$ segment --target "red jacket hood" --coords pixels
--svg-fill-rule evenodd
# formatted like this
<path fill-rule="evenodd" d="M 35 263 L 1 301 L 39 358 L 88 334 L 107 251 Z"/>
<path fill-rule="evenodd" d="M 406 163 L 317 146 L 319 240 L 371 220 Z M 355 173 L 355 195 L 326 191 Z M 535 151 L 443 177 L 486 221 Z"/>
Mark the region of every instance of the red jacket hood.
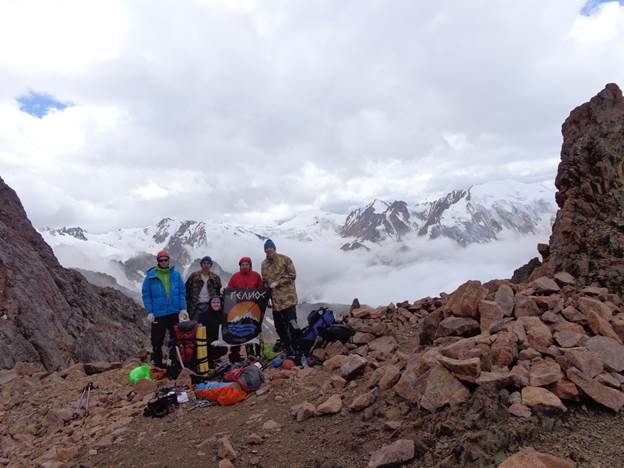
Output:
<path fill-rule="evenodd" d="M 250 265 L 250 271 L 254 270 L 253 269 L 253 266 L 252 261 L 250 257 L 242 257 L 239 261 L 239 265 L 244 262 L 248 262 Z"/>

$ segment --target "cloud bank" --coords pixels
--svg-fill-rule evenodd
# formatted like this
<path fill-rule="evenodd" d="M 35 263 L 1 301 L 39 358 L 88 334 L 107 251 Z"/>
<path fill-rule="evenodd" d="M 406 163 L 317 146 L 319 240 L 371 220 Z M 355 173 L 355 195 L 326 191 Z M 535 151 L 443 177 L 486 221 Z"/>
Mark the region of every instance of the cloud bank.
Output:
<path fill-rule="evenodd" d="M 300 2 L 239 0 L 100 2 L 0 1 L 0 174 L 16 189 L 35 225 L 80 225 L 94 231 L 116 227 L 152 224 L 162 217 L 226 220 L 253 223 L 284 219 L 301 210 L 319 208 L 342 213 L 373 198 L 415 200 L 420 197 L 490 180 L 553 181 L 558 161 L 561 123 L 572 108 L 588 99 L 609 82 L 624 82 L 624 7 L 618 2 L 587 3 L 576 0 L 505 2 L 423 2 L 330 1 Z M 17 98 L 33 90 L 75 105 L 49 112 L 40 119 L 21 111 Z"/>

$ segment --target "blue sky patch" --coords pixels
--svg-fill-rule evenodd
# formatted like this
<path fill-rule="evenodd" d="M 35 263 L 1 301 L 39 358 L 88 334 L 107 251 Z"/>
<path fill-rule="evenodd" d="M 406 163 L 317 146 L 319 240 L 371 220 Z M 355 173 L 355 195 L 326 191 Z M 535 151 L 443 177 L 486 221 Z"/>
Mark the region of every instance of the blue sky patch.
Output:
<path fill-rule="evenodd" d="M 20 105 L 20 110 L 38 118 L 42 118 L 52 109 L 61 111 L 68 107 L 72 106 L 73 104 L 69 102 L 61 102 L 49 94 L 33 91 L 15 98 Z"/>
<path fill-rule="evenodd" d="M 581 14 L 588 16 L 592 15 L 596 10 L 599 5 L 603 3 L 606 3 L 614 0 L 588 0 L 582 8 L 581 10 Z M 624 0 L 618 0 L 620 4 L 624 4 Z"/>

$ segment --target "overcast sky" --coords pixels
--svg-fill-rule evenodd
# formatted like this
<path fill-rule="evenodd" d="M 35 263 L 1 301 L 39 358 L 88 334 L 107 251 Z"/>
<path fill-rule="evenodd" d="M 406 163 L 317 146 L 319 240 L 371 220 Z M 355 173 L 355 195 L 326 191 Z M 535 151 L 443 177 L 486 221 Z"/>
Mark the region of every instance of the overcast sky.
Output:
<path fill-rule="evenodd" d="M 472 1 L 352 0 L 277 1 L 265 0 L 142 1 L 120 2 L 0 0 L 0 176 L 18 192 L 35 226 L 79 225 L 95 231 L 119 227 L 153 224 L 163 217 L 224 220 L 255 223 L 287 217 L 303 209 L 317 208 L 340 213 L 374 198 L 416 200 L 423 196 L 490 180 L 553 181 L 561 143 L 560 126 L 572 108 L 588 100 L 609 82 L 624 84 L 624 7 L 620 3 L 577 0 Z"/>

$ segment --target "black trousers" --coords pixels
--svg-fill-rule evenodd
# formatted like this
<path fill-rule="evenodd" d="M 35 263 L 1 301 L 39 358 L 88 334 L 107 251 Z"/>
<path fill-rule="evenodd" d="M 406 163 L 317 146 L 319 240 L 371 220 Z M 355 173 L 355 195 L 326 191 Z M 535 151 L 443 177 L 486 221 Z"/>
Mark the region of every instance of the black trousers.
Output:
<path fill-rule="evenodd" d="M 273 317 L 275 328 L 281 343 L 283 344 L 285 349 L 295 353 L 299 352 L 299 343 L 302 333 L 297 323 L 296 306 L 292 306 L 279 311 L 273 309 Z"/>
<path fill-rule="evenodd" d="M 167 316 L 156 317 L 151 326 L 151 342 L 153 350 L 152 353 L 152 360 L 155 365 L 162 367 L 163 365 L 163 355 L 162 348 L 167 330 L 169 333 L 169 347 L 171 353 L 171 347 L 175 340 L 175 335 L 174 326 L 180 321 L 177 313 L 166 315 Z M 172 356 L 169 356 L 173 359 L 176 359 Z"/>

